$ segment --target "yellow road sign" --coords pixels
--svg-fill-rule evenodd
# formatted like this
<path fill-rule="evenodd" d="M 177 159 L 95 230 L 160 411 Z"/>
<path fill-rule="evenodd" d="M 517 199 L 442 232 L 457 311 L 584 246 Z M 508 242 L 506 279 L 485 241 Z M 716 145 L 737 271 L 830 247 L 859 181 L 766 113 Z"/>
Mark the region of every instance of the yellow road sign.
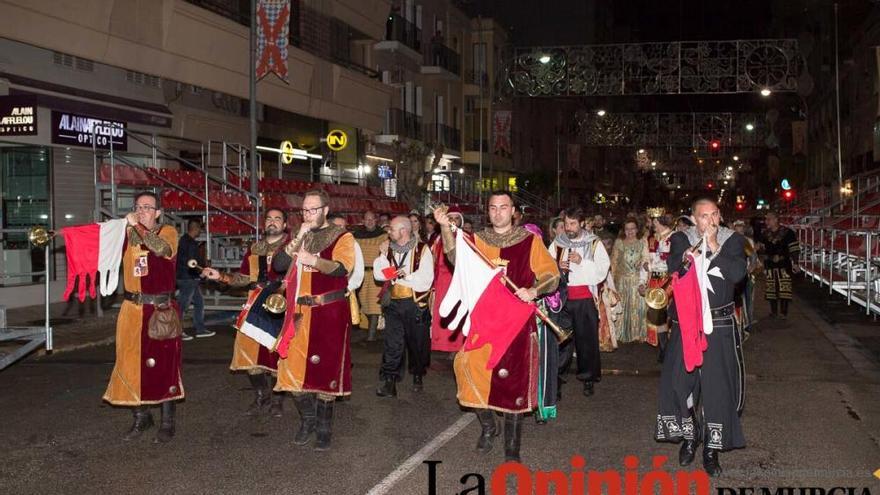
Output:
<path fill-rule="evenodd" d="M 283 141 L 280 145 L 280 159 L 283 164 L 291 164 L 294 159 L 294 147 L 291 141 Z"/>
<path fill-rule="evenodd" d="M 343 130 L 334 129 L 329 132 L 326 139 L 327 145 L 330 150 L 335 151 L 341 151 L 346 148 L 348 140 L 347 134 Z"/>

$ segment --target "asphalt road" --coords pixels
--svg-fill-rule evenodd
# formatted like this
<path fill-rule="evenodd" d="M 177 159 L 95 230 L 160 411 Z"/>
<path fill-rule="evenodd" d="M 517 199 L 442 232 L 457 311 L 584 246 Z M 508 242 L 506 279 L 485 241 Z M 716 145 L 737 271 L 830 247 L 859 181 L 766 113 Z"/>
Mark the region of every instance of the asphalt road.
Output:
<path fill-rule="evenodd" d="M 137 442 L 125 443 L 118 438 L 130 425 L 130 412 L 100 402 L 113 362 L 113 347 L 108 345 L 22 361 L 0 375 L 0 493 L 206 493 L 364 494 L 385 480 L 385 494 L 429 494 L 428 473 L 422 458 L 441 462 L 436 469 L 436 494 L 456 494 L 475 484 L 475 477 L 460 481 L 468 473 L 481 473 L 488 487 L 493 471 L 504 460 L 500 441 L 488 456 L 473 452 L 480 426 L 457 406 L 450 360 L 436 354 L 422 394 L 411 393 L 406 380 L 397 399 L 379 399 L 374 395 L 382 343 L 353 345 L 354 389 L 351 399 L 337 403 L 332 451 L 320 453 L 291 444 L 298 417 L 287 400 L 284 419 L 243 417 L 252 394 L 245 376 L 226 371 L 234 334 L 228 327 L 216 327 L 218 336 L 185 343 L 184 366 L 185 402 L 178 407 L 177 437 L 170 445 L 152 445 L 153 429 Z M 720 456 L 725 474 L 714 487 L 859 487 L 880 494 L 880 481 L 870 473 L 880 468 L 880 381 L 863 366 L 856 369 L 826 334 L 840 331 L 815 311 L 798 302 L 787 322 L 763 320 L 745 345 L 747 364 L 747 399 L 743 419 L 749 447 Z M 586 459 L 586 470 L 623 470 L 624 456 L 637 455 L 645 472 L 653 455 L 669 455 L 668 470 L 677 471 L 677 446 L 652 441 L 659 372 L 655 350 L 645 345 L 628 345 L 602 357 L 606 374 L 593 397 L 583 397 L 576 383 L 565 387 L 558 420 L 539 426 L 529 417 L 524 429 L 522 461 L 533 470 L 570 470 L 570 458 L 577 453 Z M 399 467 L 420 450 L 428 454 L 411 462 L 411 471 Z M 867 317 L 860 324 L 880 331 Z M 767 310 L 759 304 L 759 317 Z"/>

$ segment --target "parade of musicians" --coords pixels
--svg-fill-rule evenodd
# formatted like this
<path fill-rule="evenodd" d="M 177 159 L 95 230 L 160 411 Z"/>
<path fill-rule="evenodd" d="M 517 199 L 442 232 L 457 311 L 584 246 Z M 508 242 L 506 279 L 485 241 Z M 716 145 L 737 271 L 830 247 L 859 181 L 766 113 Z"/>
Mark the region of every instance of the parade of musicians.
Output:
<path fill-rule="evenodd" d="M 686 495 L 865 495 L 880 490 L 880 197 L 880 2 L 873 0 L 618 1 L 434 0 L 0 0 L 0 439 L 0 493 L 161 493 Z"/>

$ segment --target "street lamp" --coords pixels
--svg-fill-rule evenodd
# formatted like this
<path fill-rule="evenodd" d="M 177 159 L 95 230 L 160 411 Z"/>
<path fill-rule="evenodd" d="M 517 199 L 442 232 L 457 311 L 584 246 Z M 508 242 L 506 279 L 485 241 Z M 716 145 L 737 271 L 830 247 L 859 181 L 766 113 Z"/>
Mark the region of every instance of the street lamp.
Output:
<path fill-rule="evenodd" d="M 546 64 L 550 62 L 551 58 L 550 56 L 545 54 L 546 55 L 543 55 L 538 59 L 541 64 Z"/>
<path fill-rule="evenodd" d="M 769 97 L 772 93 L 772 91 L 768 88 L 764 87 L 766 88 L 761 89 L 760 94 L 764 97 Z"/>
<path fill-rule="evenodd" d="M 600 109 L 596 112 L 599 117 L 602 117 L 606 115 L 606 111 L 604 109 Z"/>
<path fill-rule="evenodd" d="M 755 127 L 754 124 L 750 123 L 747 123 L 745 127 L 747 131 L 753 131 Z"/>

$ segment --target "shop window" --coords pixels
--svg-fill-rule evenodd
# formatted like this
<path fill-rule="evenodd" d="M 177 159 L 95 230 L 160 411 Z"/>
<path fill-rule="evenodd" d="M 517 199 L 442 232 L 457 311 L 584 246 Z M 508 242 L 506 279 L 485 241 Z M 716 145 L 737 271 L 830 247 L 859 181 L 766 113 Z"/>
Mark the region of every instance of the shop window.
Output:
<path fill-rule="evenodd" d="M 30 245 L 27 239 L 26 230 L 35 225 L 51 226 L 49 214 L 49 185 L 50 155 L 45 148 L 17 147 L 0 148 L 0 189 L 2 196 L 0 207 L 0 227 L 4 229 L 0 235 L 0 262 L 2 262 L 2 272 L 13 276 L 0 279 L 0 286 L 22 285 L 41 282 L 43 276 L 14 276 L 14 274 L 42 271 L 45 267 L 43 250 Z M 20 229 L 22 232 L 7 232 L 6 229 Z"/>

